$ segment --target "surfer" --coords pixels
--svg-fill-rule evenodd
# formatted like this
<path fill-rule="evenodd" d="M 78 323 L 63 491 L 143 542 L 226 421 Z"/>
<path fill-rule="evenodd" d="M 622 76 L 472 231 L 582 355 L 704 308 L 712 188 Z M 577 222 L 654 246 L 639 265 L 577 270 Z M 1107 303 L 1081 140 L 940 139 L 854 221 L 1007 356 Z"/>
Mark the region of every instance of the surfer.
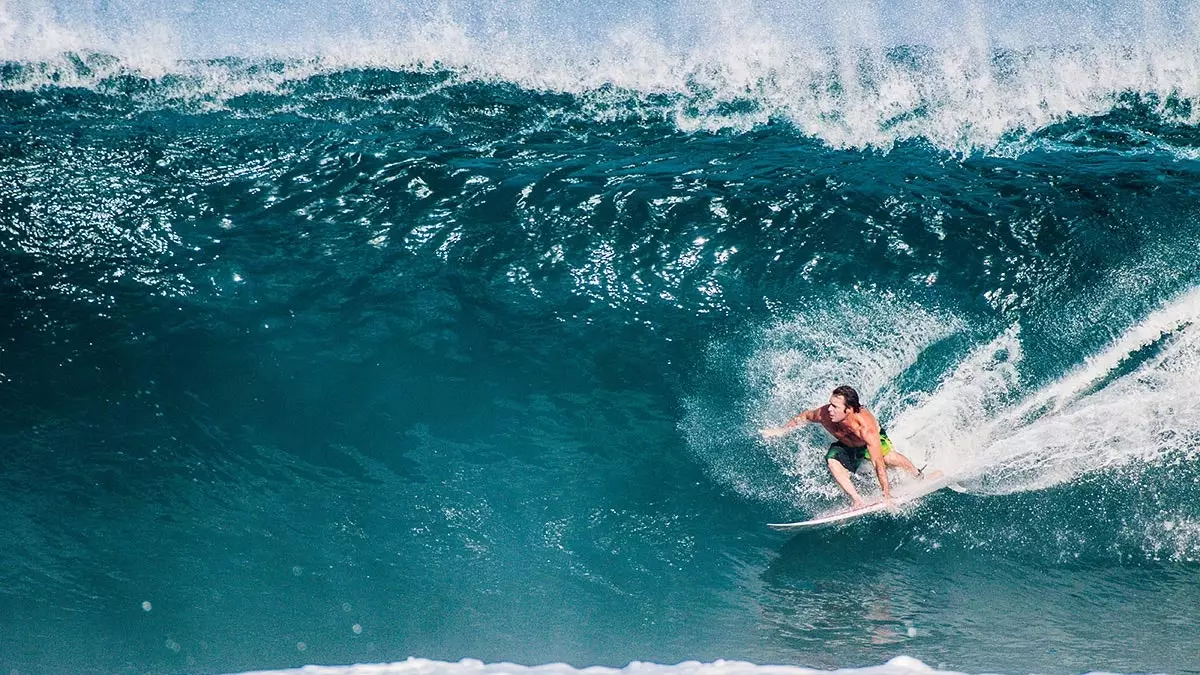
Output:
<path fill-rule="evenodd" d="M 837 483 L 852 501 L 852 509 L 867 506 L 850 480 L 850 474 L 856 470 L 864 459 L 870 460 L 875 470 L 885 500 L 891 501 L 890 486 L 886 471 L 887 467 L 899 468 L 918 478 L 923 477 L 921 472 L 904 456 L 895 450 L 874 415 L 860 403 L 857 391 L 851 387 L 843 385 L 833 390 L 828 404 L 802 413 L 792 418 L 782 426 L 759 430 L 764 438 L 781 437 L 805 423 L 818 423 L 836 439 L 826 454 L 828 468 Z"/>

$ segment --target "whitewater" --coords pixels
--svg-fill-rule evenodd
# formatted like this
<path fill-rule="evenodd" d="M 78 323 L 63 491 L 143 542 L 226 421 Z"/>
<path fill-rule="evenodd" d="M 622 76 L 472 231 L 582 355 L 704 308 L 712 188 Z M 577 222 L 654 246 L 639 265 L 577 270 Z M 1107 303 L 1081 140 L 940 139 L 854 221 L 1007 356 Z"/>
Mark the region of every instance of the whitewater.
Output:
<path fill-rule="evenodd" d="M 1185 2 L 697 2 L 317 2 L 8 0 L 0 3 L 0 523 L 0 673 L 411 673 L 447 675 L 741 675 L 997 673 L 1200 673 L 1200 402 L 1200 228 L 1194 206 L 1200 179 L 1200 6 Z M 804 519 L 844 503 L 823 459 L 830 439 L 816 427 L 768 441 L 757 432 L 825 402 L 839 384 L 853 384 L 905 456 L 953 476 L 963 492 L 939 491 L 909 508 L 818 532 L 778 534 L 765 523 Z M 878 488 L 863 469 L 859 490 Z"/>
<path fill-rule="evenodd" d="M 578 670 L 564 664 L 552 664 L 530 667 L 508 664 L 485 664 L 467 659 L 457 663 L 436 662 L 411 658 L 401 663 L 364 665 L 344 667 L 327 667 L 315 666 L 283 671 L 260 671 L 255 675 L 266 675 L 270 673 L 311 673 L 317 675 L 402 675 L 410 673 L 483 673 L 489 675 L 521 675 L 529 673 L 540 675 L 566 675 L 579 672 L 607 675 L 622 673 L 641 675 L 812 675 L 819 673 L 854 673 L 864 675 L 914 675 L 944 672 L 929 667 L 917 660 L 905 657 L 896 657 L 885 664 L 873 667 L 825 671 L 785 666 L 758 666 L 749 663 L 720 661 L 708 664 L 692 662 L 669 666 L 633 662 L 623 669 L 595 667 Z"/>

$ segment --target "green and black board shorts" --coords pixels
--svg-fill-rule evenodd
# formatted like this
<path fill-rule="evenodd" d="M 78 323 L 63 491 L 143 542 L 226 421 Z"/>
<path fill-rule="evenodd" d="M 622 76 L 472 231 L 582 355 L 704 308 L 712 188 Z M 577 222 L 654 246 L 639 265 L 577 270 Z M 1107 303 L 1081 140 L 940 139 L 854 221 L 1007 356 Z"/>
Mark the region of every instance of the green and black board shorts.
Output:
<path fill-rule="evenodd" d="M 849 447 L 839 441 L 830 445 L 829 450 L 826 455 L 826 459 L 834 459 L 841 463 L 849 472 L 855 472 L 863 460 L 869 459 L 869 452 L 867 446 L 855 447 Z M 887 455 L 893 448 L 892 444 L 885 431 L 881 428 L 880 435 L 882 455 Z"/>

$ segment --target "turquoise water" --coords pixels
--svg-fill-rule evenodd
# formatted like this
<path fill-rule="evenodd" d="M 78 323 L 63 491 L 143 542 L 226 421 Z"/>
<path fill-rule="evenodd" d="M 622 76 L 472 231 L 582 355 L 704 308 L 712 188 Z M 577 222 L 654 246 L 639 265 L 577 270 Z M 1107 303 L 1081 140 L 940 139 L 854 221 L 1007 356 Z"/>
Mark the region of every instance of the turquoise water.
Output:
<path fill-rule="evenodd" d="M 530 6 L 521 26 L 505 9 L 333 7 L 282 15 L 277 7 L 28 4 L 0 9 L 0 311 L 0 531 L 0 673 L 231 672 L 405 661 L 405 668 L 450 675 L 475 668 L 455 661 L 596 666 L 718 660 L 903 674 L 929 668 L 967 673 L 1200 672 L 1200 403 L 1200 242 L 1194 42 L 1154 23 L 1188 7 L 1150 4 L 1093 12 L 1078 41 L 1012 46 L 1005 39 L 1058 32 L 1055 15 L 975 8 L 960 46 L 937 39 L 936 12 L 918 27 L 882 8 L 610 9 Z M 787 536 L 764 523 L 805 518 L 842 503 L 824 467 L 825 435 L 813 428 L 767 443 L 755 432 L 821 402 L 842 383 L 855 385 L 904 454 L 954 475 L 967 492 L 938 492 L 911 509 L 838 528 Z M 362 29 L 343 44 L 326 40 L 351 23 Z M 814 42 L 787 28 L 802 25 L 825 38 Z"/>

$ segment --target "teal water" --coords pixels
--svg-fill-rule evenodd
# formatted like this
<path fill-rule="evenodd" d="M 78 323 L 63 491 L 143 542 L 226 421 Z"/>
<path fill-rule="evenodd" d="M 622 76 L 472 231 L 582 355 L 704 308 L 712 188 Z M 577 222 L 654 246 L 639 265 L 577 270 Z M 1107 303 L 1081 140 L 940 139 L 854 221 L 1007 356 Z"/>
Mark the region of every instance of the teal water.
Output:
<path fill-rule="evenodd" d="M 743 63 L 672 61 L 666 73 L 599 60 L 586 68 L 444 58 L 348 63 L 337 58 L 194 57 L 147 64 L 111 49 L 16 55 L 0 64 L 0 513 L 0 673 L 227 672 L 419 659 L 613 666 L 726 659 L 827 669 L 871 667 L 903 654 L 939 669 L 976 673 L 1199 672 L 1200 408 L 1191 395 L 1200 383 L 1197 131 L 1187 51 L 1106 51 L 1098 47 L 974 51 L 974 61 L 935 46 L 848 51 L 837 46 Z M 763 524 L 807 517 L 840 503 L 823 467 L 824 436 L 815 429 L 766 443 L 755 432 L 819 403 L 840 383 L 856 385 L 903 453 L 953 474 L 968 491 L 936 493 L 911 510 L 838 529 L 784 536 Z"/>

